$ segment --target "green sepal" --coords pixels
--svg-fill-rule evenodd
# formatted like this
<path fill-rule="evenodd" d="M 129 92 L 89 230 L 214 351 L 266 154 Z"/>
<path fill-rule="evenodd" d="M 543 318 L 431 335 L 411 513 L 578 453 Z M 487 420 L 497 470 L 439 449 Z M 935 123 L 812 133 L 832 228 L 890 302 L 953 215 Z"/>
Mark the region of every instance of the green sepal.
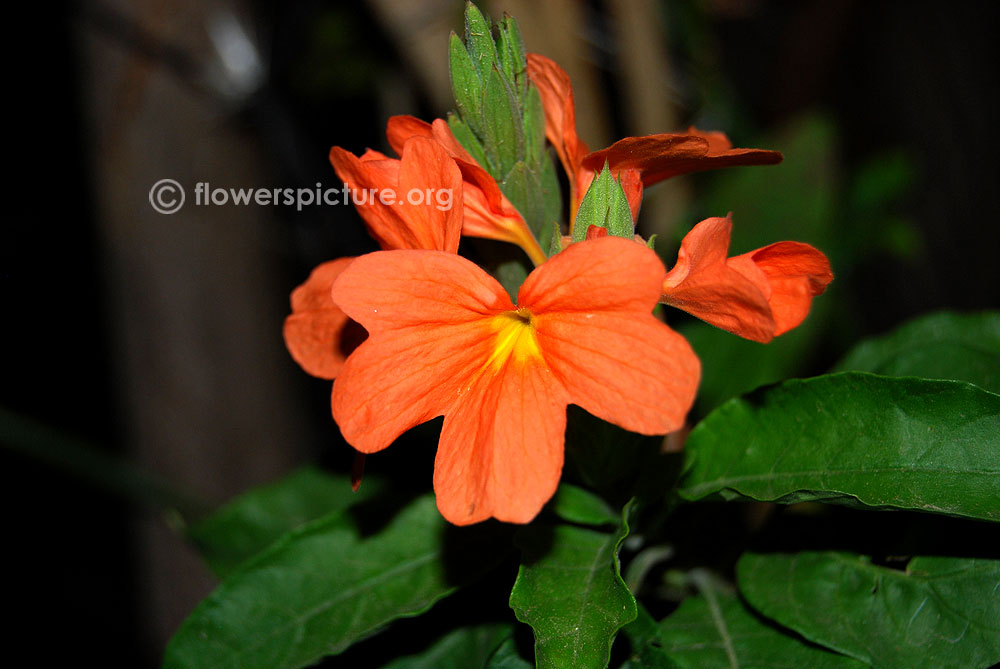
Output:
<path fill-rule="evenodd" d="M 546 159 L 545 146 L 545 116 L 539 92 L 535 86 L 529 86 L 523 102 L 523 123 L 525 142 L 525 161 L 532 167 L 539 166 Z"/>
<path fill-rule="evenodd" d="M 562 245 L 562 232 L 557 222 L 553 221 L 547 226 L 542 231 L 548 230 L 539 241 L 543 248 L 547 248 L 547 257 L 551 257 L 563 250 Z"/>
<path fill-rule="evenodd" d="M 509 172 L 524 155 L 525 149 L 525 139 L 521 121 L 521 116 L 517 101 L 508 85 L 504 81 L 498 69 L 492 68 L 487 76 L 482 107 L 483 111 L 485 148 L 488 155 L 493 154 L 500 168 L 493 176 L 499 181 L 504 180 Z"/>
<path fill-rule="evenodd" d="M 490 24 L 479 9 L 473 3 L 469 2 L 466 7 L 465 20 L 465 32 L 467 49 L 473 63 L 481 81 L 485 82 L 489 78 L 490 73 L 498 59 Z"/>
<path fill-rule="evenodd" d="M 490 164 L 484 149 L 481 143 L 469 125 L 456 115 L 449 113 L 447 121 L 452 132 L 456 139 L 469 153 L 478 164 L 488 171 L 490 171 Z"/>
<path fill-rule="evenodd" d="M 524 162 L 518 161 L 508 173 L 506 179 L 500 185 L 501 190 L 522 216 L 537 239 L 544 228 L 544 208 L 543 192 L 538 177 Z"/>
<path fill-rule="evenodd" d="M 612 177 L 606 161 L 604 168 L 592 182 L 580 205 L 574 224 L 572 237 L 574 242 L 583 241 L 586 237 L 587 231 L 591 225 L 607 229 L 609 235 L 631 239 L 634 237 L 634 226 L 627 198 L 619 182 Z"/>
<path fill-rule="evenodd" d="M 509 83 L 514 86 L 519 100 L 523 103 L 527 89 L 526 60 L 524 43 L 516 19 L 505 13 L 499 24 L 498 38 L 496 44 L 501 68 Z"/>
<path fill-rule="evenodd" d="M 449 48 L 449 64 L 451 85 L 457 108 L 460 115 L 474 130 L 478 134 L 482 135 L 482 109 L 483 85 L 474 63 L 468 51 L 456 33 L 452 32 L 450 37 Z"/>
<path fill-rule="evenodd" d="M 554 162 L 549 155 L 543 155 L 540 165 L 540 179 L 545 207 L 545 221 L 553 222 L 560 221 L 562 216 L 562 197 L 559 179 Z"/>
<path fill-rule="evenodd" d="M 651 250 L 655 250 L 655 242 L 657 238 L 657 234 L 652 234 L 646 243 L 647 247 L 651 249 Z"/>

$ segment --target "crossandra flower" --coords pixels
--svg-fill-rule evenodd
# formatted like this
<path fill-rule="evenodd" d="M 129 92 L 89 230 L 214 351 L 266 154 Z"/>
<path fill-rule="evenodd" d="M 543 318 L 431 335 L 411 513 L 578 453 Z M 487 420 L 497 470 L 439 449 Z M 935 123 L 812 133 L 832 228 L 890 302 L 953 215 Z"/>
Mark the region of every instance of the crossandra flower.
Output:
<path fill-rule="evenodd" d="M 630 240 L 607 237 L 576 243 L 536 268 L 522 285 L 515 305 L 497 280 L 459 255 L 423 250 L 383 251 L 359 257 L 340 274 L 333 287 L 333 300 L 348 316 L 365 326 L 370 336 L 347 360 L 334 382 L 331 410 L 346 440 L 364 454 L 383 450 L 408 428 L 443 415 L 444 420 L 435 462 L 434 485 L 439 511 L 451 522 L 462 526 L 489 518 L 522 523 L 530 521 L 555 492 L 562 468 L 567 404 L 574 403 L 601 419 L 646 435 L 665 434 L 680 427 L 693 402 L 701 365 L 686 341 L 650 313 L 660 297 L 664 268 L 654 252 Z"/>
<path fill-rule="evenodd" d="M 449 189 L 453 198 L 462 192 L 462 179 L 460 171 L 444 148 L 430 139 L 415 137 L 400 147 L 401 159 L 391 159 L 371 150 L 359 158 L 338 147 L 332 148 L 330 158 L 338 174 L 355 194 L 352 199 L 372 235 L 384 249 L 424 249 L 457 252 L 461 231 L 462 213 L 459 207 L 440 208 L 427 203 L 411 204 L 405 196 L 412 188 L 424 194 Z M 309 374 L 326 379 L 335 379 L 349 352 L 365 335 L 333 302 L 330 293 L 334 281 L 354 259 L 341 258 L 319 265 L 305 282 L 296 288 L 291 297 L 292 314 L 286 318 L 283 330 L 286 345 L 294 360 Z M 382 200 L 378 195 L 392 190 L 395 198 Z"/>
<path fill-rule="evenodd" d="M 431 124 L 411 116 L 394 116 L 389 119 L 386 132 L 389 143 L 397 153 L 413 137 L 423 137 L 435 140 L 450 154 L 460 168 L 464 182 L 464 189 L 462 198 L 464 219 L 462 233 L 469 236 L 485 238 L 512 243 L 521 247 L 536 266 L 545 261 L 546 256 L 524 219 L 502 192 L 494 179 L 466 150 L 455 138 L 446 121 L 437 119 Z"/>
<path fill-rule="evenodd" d="M 734 148 L 722 132 L 704 132 L 691 127 L 684 133 L 668 133 L 625 138 L 600 151 L 591 152 L 577 134 L 573 94 L 568 74 L 552 60 L 538 54 L 527 54 L 528 76 L 539 91 L 546 119 L 546 137 L 552 144 L 568 176 L 571 202 L 570 221 L 571 227 L 580 203 L 595 174 L 607 163 L 612 173 L 619 178 L 632 210 L 633 220 L 637 217 L 643 189 L 668 178 L 682 174 L 724 167 L 775 164 L 783 159 L 779 152 L 755 149 Z"/>
<path fill-rule="evenodd" d="M 684 310 L 713 325 L 745 338 L 763 343 L 799 325 L 806 317 L 813 297 L 823 293 L 833 277 L 829 262 L 823 253 L 806 244 L 795 242 L 780 242 L 727 259 L 732 225 L 731 218 L 708 218 L 694 227 L 683 239 L 676 265 L 665 275 L 662 302 Z"/>

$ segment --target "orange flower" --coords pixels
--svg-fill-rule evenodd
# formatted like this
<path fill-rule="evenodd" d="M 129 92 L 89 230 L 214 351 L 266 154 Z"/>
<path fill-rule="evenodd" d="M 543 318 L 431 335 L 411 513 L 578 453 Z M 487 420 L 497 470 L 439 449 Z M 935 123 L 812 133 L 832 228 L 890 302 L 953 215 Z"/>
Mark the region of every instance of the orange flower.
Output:
<path fill-rule="evenodd" d="M 612 173 L 619 177 L 629 201 L 634 220 L 637 216 L 643 189 L 667 178 L 681 174 L 729 166 L 775 164 L 783 159 L 779 152 L 754 149 L 733 149 L 727 137 L 722 132 L 703 132 L 691 127 L 686 133 L 664 134 L 625 138 L 600 151 L 589 153 L 586 145 L 577 136 L 573 95 L 568 74 L 552 60 L 538 54 L 527 54 L 528 76 L 539 90 L 546 119 L 546 136 L 553 145 L 568 176 L 571 194 L 570 226 L 572 226 L 578 206 L 597 171 L 607 162 Z"/>
<path fill-rule="evenodd" d="M 422 137 L 434 139 L 446 150 L 460 168 L 464 181 L 463 202 L 464 212 L 463 235 L 486 238 L 512 243 L 521 247 L 536 266 L 545 261 L 546 256 L 521 215 L 503 194 L 493 177 L 473 159 L 457 140 L 444 120 L 438 118 L 431 124 L 410 116 L 396 116 L 389 119 L 386 133 L 390 145 L 398 153 L 411 137 Z"/>
<path fill-rule="evenodd" d="M 521 286 L 516 306 L 496 280 L 468 260 L 453 254 L 415 250 L 378 252 L 358 258 L 340 274 L 333 287 L 333 301 L 369 331 L 369 338 L 347 359 L 333 386 L 332 412 L 346 440 L 364 454 L 387 448 L 403 431 L 441 415 L 445 416 L 435 463 L 434 486 L 441 515 L 459 526 L 490 518 L 523 523 L 531 520 L 555 491 L 562 468 L 566 405 L 574 403 L 602 419 L 642 434 L 664 434 L 680 427 L 693 401 L 700 374 L 699 362 L 685 340 L 650 314 L 660 295 L 664 268 L 653 252 L 630 240 L 609 237 L 576 243 L 535 269 Z"/>
<path fill-rule="evenodd" d="M 457 252 L 463 216 L 459 207 L 441 208 L 425 200 L 423 204 L 411 204 L 407 197 L 408 189 L 418 190 L 426 196 L 429 191 L 452 190 L 452 202 L 462 191 L 461 174 L 448 153 L 436 142 L 417 136 L 400 148 L 401 160 L 390 159 L 375 151 L 368 151 L 360 159 L 338 147 L 331 149 L 330 158 L 339 176 L 353 191 L 351 197 L 373 237 L 386 249 L 416 248 Z M 354 258 L 341 258 L 320 265 L 291 295 L 292 314 L 286 318 L 283 331 L 286 346 L 295 361 L 308 373 L 319 378 L 334 379 L 338 374 L 347 354 L 363 339 L 363 333 L 333 302 L 330 293 L 334 281 Z M 395 197 L 383 200 L 379 194 L 389 195 L 390 189 Z"/>
<path fill-rule="evenodd" d="M 823 253 L 808 245 L 796 242 L 779 242 L 735 257 L 727 258 L 732 225 L 730 217 L 706 219 L 697 225 L 685 236 L 678 254 L 678 262 L 664 278 L 662 301 L 684 310 L 713 325 L 745 338 L 764 343 L 800 324 L 808 313 L 812 298 L 823 293 L 833 277 L 829 262 Z"/>

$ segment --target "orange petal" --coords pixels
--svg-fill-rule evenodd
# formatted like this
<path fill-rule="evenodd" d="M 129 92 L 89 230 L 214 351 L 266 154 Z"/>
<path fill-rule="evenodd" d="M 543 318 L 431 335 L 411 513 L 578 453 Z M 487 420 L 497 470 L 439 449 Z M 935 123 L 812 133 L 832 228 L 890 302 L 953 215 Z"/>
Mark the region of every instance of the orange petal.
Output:
<path fill-rule="evenodd" d="M 823 253 L 809 245 L 797 242 L 779 242 L 731 259 L 730 264 L 739 271 L 747 271 L 744 259 L 748 259 L 765 276 L 769 286 L 768 301 L 776 327 L 773 335 L 777 336 L 799 325 L 808 314 L 812 298 L 823 293 L 833 277 L 829 261 Z"/>
<path fill-rule="evenodd" d="M 486 315 L 514 308 L 508 296 L 495 280 L 465 258 L 452 254 L 418 250 L 376 252 L 358 258 L 335 282 L 332 293 L 334 302 L 369 331 L 371 337 L 348 358 L 333 386 L 332 413 L 347 441 L 366 454 L 385 448 L 406 429 L 446 413 L 462 395 L 464 387 L 490 357 L 495 337 Z"/>
<path fill-rule="evenodd" d="M 614 236 L 576 243 L 555 256 L 529 276 L 521 288 L 517 303 L 536 314 L 538 343 L 553 374 L 567 390 L 569 400 L 597 416 L 629 430 L 647 434 L 664 434 L 681 426 L 694 398 L 700 376 L 700 362 L 684 339 L 650 314 L 659 297 L 664 268 L 654 252 L 640 244 Z"/>
<path fill-rule="evenodd" d="M 539 91 L 546 122 L 546 136 L 558 155 L 569 178 L 574 202 L 583 195 L 591 179 L 587 179 L 581 190 L 577 177 L 581 169 L 581 161 L 588 150 L 586 145 L 578 137 L 575 119 L 575 107 L 570 79 L 567 73 L 552 60 L 539 54 L 529 53 L 527 57 L 527 69 L 529 78 Z M 600 169 L 603 165 L 603 161 L 597 167 L 591 169 Z"/>
<path fill-rule="evenodd" d="M 411 116 L 393 116 L 388 120 L 386 134 L 391 147 L 400 155 L 402 154 L 402 147 L 410 137 L 417 136 L 433 139 L 443 146 L 452 157 L 472 163 L 476 162 L 454 136 L 447 122 L 442 119 L 435 119 L 431 124 Z"/>
<path fill-rule="evenodd" d="M 462 211 L 460 206 L 462 193 L 462 179 L 461 172 L 441 145 L 435 141 L 422 138 L 413 138 L 405 144 L 401 163 L 397 196 L 400 200 L 400 216 L 413 231 L 420 244 L 413 247 L 457 253 L 462 227 Z M 447 201 L 437 199 L 441 192 L 449 192 Z M 410 198 L 413 194 L 420 194 L 419 203 Z"/>
<path fill-rule="evenodd" d="M 348 317 L 335 305 L 331 297 L 331 288 L 334 281 L 354 258 L 341 258 L 320 265 L 313 270 L 306 282 L 296 288 L 291 295 L 291 305 L 293 313 L 286 318 L 283 329 L 284 340 L 293 359 L 309 374 L 323 379 L 334 379 L 350 351 L 345 349 L 349 342 L 342 337 L 349 322 Z"/>
<path fill-rule="evenodd" d="M 469 524 L 493 517 L 506 522 L 526 523 L 531 521 L 555 492 L 562 471 L 566 414 L 565 391 L 541 361 L 509 362 L 500 372 L 480 374 L 445 419 L 435 462 L 434 485 L 439 510 L 446 519 L 457 525 Z"/>
<path fill-rule="evenodd" d="M 768 285 L 765 277 L 753 264 L 740 261 L 737 268 L 730 265 L 727 260 L 732 224 L 730 218 L 710 218 L 696 225 L 685 237 L 679 250 L 677 263 L 666 276 L 663 282 L 663 302 L 686 311 L 715 326 L 748 339 L 765 343 L 775 336 L 776 325 L 767 298 Z"/>
<path fill-rule="evenodd" d="M 686 133 L 659 134 L 640 137 L 627 137 L 602 150 L 588 154 L 581 162 L 584 167 L 597 170 L 607 161 L 612 172 L 621 169 L 636 169 L 641 172 L 643 184 L 647 187 L 665 179 L 682 174 L 726 167 L 737 166 L 775 164 L 781 162 L 782 156 L 779 152 L 756 149 L 730 148 L 729 139 L 722 133 L 716 132 L 708 133 L 691 129 Z"/>
<path fill-rule="evenodd" d="M 383 248 L 414 248 L 437 249 L 456 253 L 461 229 L 461 211 L 455 206 L 444 207 L 435 194 L 447 190 L 451 192 L 450 202 L 454 203 L 461 192 L 461 173 L 443 147 L 433 140 L 414 136 L 403 146 L 403 160 L 360 159 L 338 147 L 331 148 L 330 159 L 340 178 L 352 189 L 351 198 L 370 231 Z"/>

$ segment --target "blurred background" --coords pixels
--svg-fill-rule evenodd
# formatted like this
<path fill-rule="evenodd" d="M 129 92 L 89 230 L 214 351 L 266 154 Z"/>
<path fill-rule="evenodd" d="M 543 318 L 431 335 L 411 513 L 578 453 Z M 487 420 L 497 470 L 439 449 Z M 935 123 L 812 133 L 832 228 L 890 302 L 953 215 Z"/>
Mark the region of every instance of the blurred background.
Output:
<path fill-rule="evenodd" d="M 214 581 L 179 533 L 186 519 L 309 461 L 346 474 L 353 458 L 329 416 L 329 383 L 305 376 L 286 354 L 280 333 L 290 293 L 320 261 L 375 249 L 352 208 L 343 206 L 196 206 L 195 184 L 226 188 L 338 186 L 327 156 L 330 147 L 385 150 L 384 123 L 392 113 L 440 118 L 452 107 L 447 68 L 447 35 L 462 28 L 463 3 L 456 0 L 303 1 L 286 3 L 176 0 L 93 0 L 15 9 L 7 30 L 27 30 L 31 40 L 8 42 L 10 137 L 15 146 L 0 260 L 5 327 L 0 427 L 0 472 L 6 521 L 7 600 L 16 620 L 5 640 L 51 667 L 97 657 L 104 666 L 155 666 L 170 635 Z M 829 253 L 837 278 L 803 327 L 768 347 L 743 342 L 671 313 L 668 318 L 692 340 L 705 362 L 705 377 L 695 418 L 733 394 L 776 379 L 822 373 L 857 340 L 938 308 L 972 310 L 1000 306 L 996 100 L 998 7 L 994 1 L 830 0 L 493 0 L 479 5 L 496 20 L 505 10 L 518 18 L 528 50 L 554 57 L 572 76 L 581 136 L 596 150 L 623 136 L 682 130 L 690 125 L 727 132 L 735 145 L 782 150 L 783 165 L 681 177 L 649 190 L 640 218 L 640 233 L 660 235 L 658 249 L 670 264 L 681 236 L 702 218 L 734 212 L 734 254 L 787 238 L 811 243 Z M 188 201 L 175 215 L 158 214 L 149 204 L 149 188 L 166 177 L 185 187 Z M 429 485 L 433 444 L 388 462 L 369 458 L 371 470 L 416 467 Z"/>

